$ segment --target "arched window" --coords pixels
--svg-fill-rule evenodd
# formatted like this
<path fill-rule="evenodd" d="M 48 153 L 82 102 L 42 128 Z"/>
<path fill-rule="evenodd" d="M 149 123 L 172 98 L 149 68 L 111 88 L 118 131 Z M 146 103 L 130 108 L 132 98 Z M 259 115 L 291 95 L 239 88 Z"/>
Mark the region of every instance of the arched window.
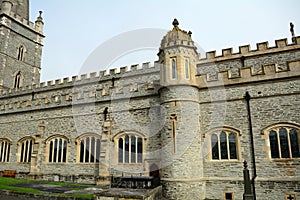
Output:
<path fill-rule="evenodd" d="M 186 79 L 189 79 L 190 77 L 190 73 L 189 64 L 189 60 L 187 59 L 185 59 L 185 75 Z"/>
<path fill-rule="evenodd" d="M 277 125 L 269 127 L 264 132 L 269 135 L 267 136 L 270 147 L 270 154 L 271 158 L 277 159 L 294 158 L 300 158 L 300 131 L 298 126 L 297 125 L 289 124 L 277 124 Z"/>
<path fill-rule="evenodd" d="M 116 145 L 118 148 L 118 162 L 121 163 L 142 163 L 143 161 L 143 139 L 141 136 L 131 133 L 133 134 L 125 134 L 121 136 L 116 139 Z"/>
<path fill-rule="evenodd" d="M 171 69 L 172 73 L 172 79 L 176 79 L 177 73 L 176 59 L 175 61 L 174 57 L 171 62 L 172 62 L 172 71 Z"/>
<path fill-rule="evenodd" d="M 25 49 L 23 45 L 21 45 L 18 49 L 18 60 L 23 61 L 24 59 L 24 57 Z"/>
<path fill-rule="evenodd" d="M 5 139 L 0 139 L 0 162 L 9 162 L 10 155 L 11 143 L 9 140 Z"/>
<path fill-rule="evenodd" d="M 18 72 L 17 72 L 16 76 L 15 74 L 14 88 L 18 88 L 22 87 L 22 75 L 20 71 Z"/>
<path fill-rule="evenodd" d="M 51 163 L 65 163 L 67 159 L 67 148 L 68 140 L 63 136 L 54 136 L 47 140 L 48 159 L 48 162 Z"/>
<path fill-rule="evenodd" d="M 22 163 L 29 163 L 31 162 L 31 158 L 32 154 L 34 141 L 33 138 L 26 138 L 22 140 L 19 143 L 19 162 Z"/>
<path fill-rule="evenodd" d="M 86 134 L 77 139 L 77 143 L 79 150 L 79 162 L 82 163 L 99 163 L 100 161 L 100 138 L 98 135 L 94 134 Z"/>
<path fill-rule="evenodd" d="M 217 129 L 213 131 L 210 131 L 213 133 L 210 135 L 211 143 L 211 159 L 214 160 L 237 160 L 238 158 L 238 135 L 237 131 L 225 128 L 223 129 Z"/>

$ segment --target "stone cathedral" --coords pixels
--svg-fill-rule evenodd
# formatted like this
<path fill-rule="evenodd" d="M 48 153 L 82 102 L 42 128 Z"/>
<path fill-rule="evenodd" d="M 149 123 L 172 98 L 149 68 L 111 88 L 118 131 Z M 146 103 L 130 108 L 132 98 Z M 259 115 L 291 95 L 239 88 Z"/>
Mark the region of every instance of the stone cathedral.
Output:
<path fill-rule="evenodd" d="M 103 71 L 40 83 L 41 60 L 43 45 L 43 20 L 41 12 L 34 23 L 29 20 L 29 0 L 2 0 L 0 15 L 0 174 L 5 170 L 15 170 L 17 178 L 91 183 L 111 186 L 113 177 L 132 176 L 159 177 L 164 199 L 220 199 L 225 200 L 242 199 L 244 191 L 243 164 L 247 160 L 251 178 L 255 184 L 253 189 L 258 199 L 300 199 L 300 37 L 296 36 L 291 23 L 292 40 L 285 39 L 275 40 L 275 46 L 269 46 L 268 42 L 258 43 L 254 48 L 249 45 L 240 46 L 237 52 L 233 52 L 232 48 L 223 49 L 221 55 L 216 55 L 215 50 L 200 56 L 192 39 L 192 33 L 181 29 L 177 20 L 173 20 L 172 29 L 162 38 L 158 53 L 158 60 L 153 64 L 147 63 Z"/>

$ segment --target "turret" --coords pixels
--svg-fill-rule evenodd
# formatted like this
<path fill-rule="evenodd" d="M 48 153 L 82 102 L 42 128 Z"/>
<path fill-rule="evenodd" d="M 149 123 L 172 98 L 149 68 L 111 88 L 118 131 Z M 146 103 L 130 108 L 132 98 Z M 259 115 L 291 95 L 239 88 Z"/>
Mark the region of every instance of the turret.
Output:
<path fill-rule="evenodd" d="M 40 33 L 43 34 L 43 30 L 44 24 L 42 16 L 42 11 L 39 11 L 39 16 L 38 16 L 36 21 L 35 22 L 35 30 Z"/>
<path fill-rule="evenodd" d="M 161 137 L 162 151 L 161 155 L 162 171 L 162 175 L 161 179 L 163 188 L 163 196 L 167 199 L 193 199 L 196 197 L 204 196 L 204 190 L 205 184 L 201 182 L 203 178 L 203 162 L 201 156 L 201 144 L 199 116 L 200 115 L 199 92 L 196 82 L 196 63 L 199 56 L 193 41 L 191 38 L 191 33 L 180 29 L 178 21 L 175 19 L 173 22 L 173 28 L 162 40 L 160 49 L 158 54 L 161 67 L 161 79 L 160 81 L 161 87 L 159 91 L 160 95 L 160 103 L 164 112 L 165 119 L 163 120 L 165 123 L 161 131 Z"/>
<path fill-rule="evenodd" d="M 29 0 L 10 0 L 13 4 L 13 6 L 12 11 L 17 15 L 18 15 L 22 18 L 28 21 L 29 21 Z"/>
<path fill-rule="evenodd" d="M 179 28 L 179 23 L 177 19 L 174 19 L 173 24 L 173 29 L 167 33 L 164 37 L 161 42 L 161 46 L 158 54 L 159 58 L 159 63 L 163 65 L 161 65 L 161 85 L 164 86 L 183 84 L 186 85 L 192 85 L 196 86 L 196 62 L 199 58 L 199 55 L 193 41 L 191 36 L 192 32 L 191 31 L 187 32 Z"/>
<path fill-rule="evenodd" d="M 13 3 L 11 1 L 7 0 L 3 0 L 1 4 L 1 12 L 5 14 L 10 15 L 11 11 L 12 11 Z"/>
<path fill-rule="evenodd" d="M 0 89 L 16 89 L 16 90 L 29 85 L 39 84 L 40 80 L 41 60 L 43 44 L 43 27 L 44 23 L 40 12 L 35 24 L 29 21 L 29 0 L 0 0 L 0 24 L 1 32 L 0 39 L 1 43 L 6 45 L 0 45 Z"/>

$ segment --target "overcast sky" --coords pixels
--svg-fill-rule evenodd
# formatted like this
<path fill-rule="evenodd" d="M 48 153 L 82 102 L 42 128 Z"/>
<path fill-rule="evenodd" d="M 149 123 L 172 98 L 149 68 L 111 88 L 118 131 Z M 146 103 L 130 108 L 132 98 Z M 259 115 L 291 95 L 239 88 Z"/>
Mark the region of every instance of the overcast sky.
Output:
<path fill-rule="evenodd" d="M 118 68 L 122 66 L 157 60 L 156 56 L 161 38 L 157 38 L 159 34 L 164 34 L 171 29 L 173 19 L 177 18 L 182 29 L 193 32 L 192 37 L 199 47 L 207 51 L 216 50 L 219 55 L 223 48 L 233 47 L 234 52 L 238 52 L 238 46 L 250 44 L 252 49 L 256 49 L 256 43 L 260 42 L 269 41 L 269 46 L 274 46 L 274 39 L 288 38 L 291 42 L 289 22 L 294 22 L 296 35 L 300 35 L 300 0 L 294 0 L 211 0 L 207 1 L 199 0 L 110 0 L 103 1 L 96 0 L 31 0 L 31 21 L 35 21 L 39 10 L 43 11 L 45 26 L 44 31 L 45 35 L 42 65 L 42 81 L 53 80 L 71 76 L 82 72 L 83 65 L 95 49 L 104 48 L 109 52 L 115 53 L 109 65 Z M 138 50 L 132 51 L 134 47 L 128 48 L 129 52 L 119 52 L 117 44 L 122 48 L 129 43 L 134 43 L 135 38 L 141 36 L 136 34 L 144 33 L 146 29 L 144 40 L 152 42 L 149 47 L 135 46 Z M 97 71 L 105 68 L 108 66 L 92 66 Z M 107 59 L 98 55 L 99 59 Z M 156 41 L 153 45 L 152 39 Z M 111 43 L 113 47 L 109 48 Z"/>

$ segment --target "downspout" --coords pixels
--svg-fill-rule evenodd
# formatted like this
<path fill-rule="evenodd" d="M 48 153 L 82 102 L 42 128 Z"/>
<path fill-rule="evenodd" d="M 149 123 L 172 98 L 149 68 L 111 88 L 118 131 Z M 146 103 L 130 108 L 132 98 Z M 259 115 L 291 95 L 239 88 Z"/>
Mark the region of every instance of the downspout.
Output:
<path fill-rule="evenodd" d="M 253 170 L 252 184 L 253 190 L 253 194 L 254 200 L 256 200 L 255 184 L 255 180 L 257 176 L 256 171 L 256 163 L 255 158 L 254 143 L 253 134 L 252 125 L 251 116 L 250 103 L 251 97 L 249 93 L 250 92 L 246 92 L 244 97 L 245 101 L 246 99 L 247 107 L 248 118 L 249 130 L 251 142 L 251 152 L 252 156 Z"/>

